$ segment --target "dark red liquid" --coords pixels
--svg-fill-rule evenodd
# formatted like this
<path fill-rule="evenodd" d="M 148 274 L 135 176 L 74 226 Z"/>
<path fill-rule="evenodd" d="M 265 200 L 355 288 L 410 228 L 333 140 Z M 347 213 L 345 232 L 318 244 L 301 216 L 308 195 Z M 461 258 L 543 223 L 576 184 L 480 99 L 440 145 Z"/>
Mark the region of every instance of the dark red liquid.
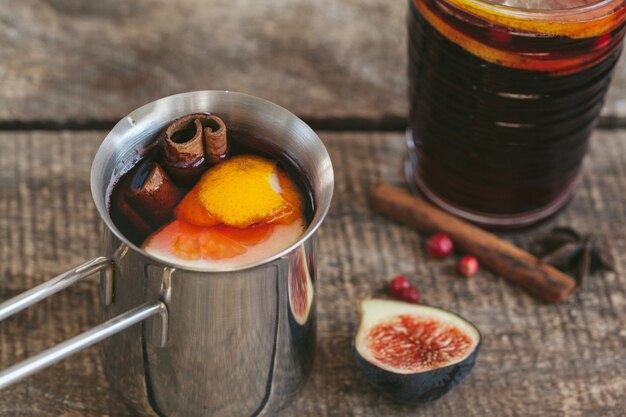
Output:
<path fill-rule="evenodd" d="M 409 87 L 410 110 L 409 123 L 412 133 L 409 138 L 410 158 L 414 174 L 420 184 L 445 202 L 464 211 L 497 216 L 517 215 L 545 208 L 570 191 L 580 173 L 582 160 L 587 150 L 589 136 L 597 121 L 614 66 L 619 56 L 624 27 L 620 27 L 607 36 L 590 39 L 572 39 L 564 37 L 540 37 L 507 32 L 506 28 L 481 23 L 478 18 L 450 14 L 438 7 L 438 0 L 420 1 L 448 23 L 477 41 L 520 54 L 544 52 L 553 62 L 579 56 L 601 47 L 606 49 L 606 53 L 595 55 L 579 70 L 572 68 L 559 72 L 528 70 L 500 65 L 478 57 L 445 37 L 419 11 L 412 0 L 408 15 Z"/>
<path fill-rule="evenodd" d="M 147 173 L 142 173 L 149 162 L 162 160 L 162 152 L 159 146 L 154 146 L 151 150 L 121 177 L 116 183 L 111 194 L 109 212 L 114 223 L 121 232 L 133 243 L 140 246 L 150 234 L 156 231 L 166 224 L 150 224 L 148 230 L 126 215 L 120 207 L 124 202 L 124 194 L 127 189 L 141 187 Z M 267 142 L 257 137 L 234 130 L 229 130 L 228 136 L 230 156 L 241 154 L 253 154 L 262 156 L 278 161 L 278 167 L 284 170 L 297 185 L 300 190 L 305 202 L 304 209 L 304 215 L 307 222 L 311 221 L 314 211 L 313 199 L 309 182 L 297 165 L 284 151 L 277 149 Z M 178 187 L 185 195 L 190 188 Z"/>

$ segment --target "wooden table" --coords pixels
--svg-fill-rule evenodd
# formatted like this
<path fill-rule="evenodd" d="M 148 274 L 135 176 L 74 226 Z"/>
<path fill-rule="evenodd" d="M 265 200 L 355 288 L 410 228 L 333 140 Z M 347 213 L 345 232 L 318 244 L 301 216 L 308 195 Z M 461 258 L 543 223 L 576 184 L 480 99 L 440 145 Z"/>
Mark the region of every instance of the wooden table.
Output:
<path fill-rule="evenodd" d="M 90 162 L 106 131 L 115 121 L 142 103 L 177 92 L 199 89 L 233 89 L 261 96 L 286 106 L 316 126 L 336 166 L 336 193 L 331 211 L 320 233 L 319 344 L 313 375 L 301 393 L 280 416 L 573 416 L 622 417 L 626 412 L 626 132 L 626 65 L 620 63 L 601 123 L 602 129 L 595 132 L 581 185 L 571 206 L 553 223 L 595 233 L 611 244 L 617 272 L 597 273 L 572 300 L 557 306 L 543 305 L 495 275 L 482 271 L 472 280 L 459 279 L 453 271 L 453 260 L 437 262 L 424 256 L 423 237 L 370 211 L 365 200 L 366 189 L 378 179 L 401 183 L 399 168 L 404 150 L 405 81 L 404 2 L 303 0 L 295 2 L 198 1 L 169 2 L 162 0 L 88 2 L 26 0 L 0 9 L 0 145 L 0 299 L 8 298 L 97 254 L 99 222 L 89 191 Z M 485 337 L 478 364 L 465 383 L 440 400 L 416 408 L 397 405 L 378 395 L 363 381 L 352 354 L 351 338 L 357 324 L 357 300 L 375 293 L 396 273 L 409 273 L 421 289 L 426 302 L 454 310 L 476 323 Z M 1 416 L 132 416 L 114 397 L 104 380 L 96 348 L 90 348 L 2 392 L 0 403 Z M 0 367 L 4 367 L 78 333 L 97 323 L 97 283 L 83 282 L 0 324 Z M 532 236 L 523 234 L 512 239 L 523 244 Z"/>

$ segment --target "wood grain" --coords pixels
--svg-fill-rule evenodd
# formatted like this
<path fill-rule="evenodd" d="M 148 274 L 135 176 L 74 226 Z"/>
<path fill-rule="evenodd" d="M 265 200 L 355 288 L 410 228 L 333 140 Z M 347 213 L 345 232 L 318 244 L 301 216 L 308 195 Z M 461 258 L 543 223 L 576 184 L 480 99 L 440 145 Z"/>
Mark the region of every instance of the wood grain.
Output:
<path fill-rule="evenodd" d="M 400 120 L 407 115 L 405 23 L 406 1 L 356 0 L 270 0 L 258 2 L 247 0 L 181 0 L 174 2 L 166 0 L 111 0 L 96 2 L 69 0 L 22 0 L 0 8 L 0 81 L 0 122 L 50 121 L 54 123 L 116 121 L 140 105 L 171 94 L 192 90 L 221 89 L 240 91 L 267 98 L 309 119 Z M 626 63 L 622 59 L 603 115 L 614 122 L 626 115 Z"/>
<path fill-rule="evenodd" d="M 381 179 L 400 184 L 399 169 L 404 147 L 402 134 L 322 134 L 336 167 L 336 193 L 331 211 L 320 233 L 319 300 L 319 344 L 312 377 L 299 396 L 280 416 L 327 417 L 419 416 L 588 417 L 622 417 L 626 406 L 626 240 L 626 131 L 596 133 L 584 177 L 574 201 L 556 222 L 594 232 L 610 243 L 618 272 L 597 274 L 589 280 L 584 291 L 562 305 L 545 306 L 503 280 L 483 271 L 469 281 L 455 276 L 453 260 L 435 261 L 426 257 L 421 236 L 370 211 L 365 201 L 369 186 Z M 98 253 L 98 220 L 91 202 L 88 183 L 90 161 L 105 132 L 0 133 L 0 299 L 4 299 Z M 415 408 L 396 405 L 377 394 L 364 382 L 352 354 L 351 339 L 357 324 L 357 300 L 378 293 L 393 274 L 409 273 L 422 291 L 425 302 L 454 310 L 477 324 L 485 339 L 476 367 L 465 383 L 440 400 Z M 0 413 L 3 417 L 78 416 L 133 416 L 114 398 L 104 379 L 96 348 L 91 348 L 2 392 L 0 396 Z M 83 282 L 0 324 L 0 367 L 4 367 L 96 324 L 96 282 Z M 520 245 L 530 238 L 527 234 L 513 238 Z"/>

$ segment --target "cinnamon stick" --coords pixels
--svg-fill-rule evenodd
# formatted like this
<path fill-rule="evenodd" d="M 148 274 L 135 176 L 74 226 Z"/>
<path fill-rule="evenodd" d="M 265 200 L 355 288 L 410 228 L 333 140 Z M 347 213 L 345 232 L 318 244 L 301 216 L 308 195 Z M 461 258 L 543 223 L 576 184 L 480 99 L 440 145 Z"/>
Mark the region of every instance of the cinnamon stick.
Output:
<path fill-rule="evenodd" d="M 163 164 L 165 168 L 177 184 L 186 188 L 192 187 L 206 170 L 205 155 L 203 132 L 203 127 L 200 119 L 209 116 L 202 114 L 191 114 L 182 117 L 176 120 L 165 129 L 163 143 Z"/>
<path fill-rule="evenodd" d="M 549 303 L 557 303 L 566 299 L 575 291 L 576 284 L 574 279 L 551 266 L 542 262 L 529 253 L 503 240 L 496 236 L 447 213 L 397 187 L 384 183 L 379 183 L 370 189 L 369 198 L 371 206 L 379 212 L 408 225 L 422 233 L 431 233 L 440 232 L 448 234 L 459 248 L 464 252 L 475 256 L 483 266 L 510 281 L 522 287 L 533 295 Z"/>
<path fill-rule="evenodd" d="M 203 121 L 204 131 L 206 157 L 210 164 L 217 164 L 228 156 L 228 152 L 227 129 L 222 119 L 214 115 L 210 115 Z"/>
<path fill-rule="evenodd" d="M 185 188 L 191 188 L 209 167 L 218 163 L 227 157 L 228 151 L 227 133 L 225 124 L 218 116 L 201 113 L 196 113 L 183 116 L 177 119 L 166 128 L 163 135 L 163 164 L 165 168 L 177 184 Z"/>
<path fill-rule="evenodd" d="M 125 229 L 134 231 L 129 238 L 135 242 L 133 243 L 140 244 L 152 232 L 153 226 L 148 223 L 126 200 L 124 196 L 120 197 L 115 204 L 116 212 L 112 212 L 112 217 L 116 220 L 116 224 L 123 224 Z"/>
<path fill-rule="evenodd" d="M 173 211 L 175 207 L 182 198 L 183 194 L 176 186 L 169 177 L 163 168 L 157 162 L 148 162 L 143 165 L 135 172 L 130 185 L 124 196 L 126 200 L 137 212 L 155 228 L 161 227 L 173 217 Z"/>

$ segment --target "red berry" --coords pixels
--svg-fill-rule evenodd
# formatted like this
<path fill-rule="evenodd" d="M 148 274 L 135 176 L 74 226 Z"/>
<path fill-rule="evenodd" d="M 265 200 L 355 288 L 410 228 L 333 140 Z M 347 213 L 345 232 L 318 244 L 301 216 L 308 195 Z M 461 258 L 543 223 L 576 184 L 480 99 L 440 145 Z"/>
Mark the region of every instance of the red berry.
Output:
<path fill-rule="evenodd" d="M 419 303 L 420 299 L 420 293 L 418 289 L 414 287 L 410 287 L 408 288 L 404 288 L 399 295 L 399 299 L 407 302 L 414 303 Z"/>
<path fill-rule="evenodd" d="M 459 259 L 458 264 L 458 270 L 461 275 L 468 278 L 476 274 L 479 268 L 479 264 L 477 259 L 473 256 L 469 255 L 465 255 Z"/>
<path fill-rule="evenodd" d="M 432 236 L 428 239 L 427 244 L 427 251 L 429 255 L 435 258 L 444 258 L 448 256 L 452 253 L 453 249 L 453 243 L 449 236 L 443 233 L 439 233 Z"/>
<path fill-rule="evenodd" d="M 411 287 L 411 283 L 409 281 L 408 277 L 403 275 L 399 275 L 392 279 L 389 285 L 389 290 L 392 295 L 397 298 L 400 294 L 402 290 L 406 289 Z"/>

